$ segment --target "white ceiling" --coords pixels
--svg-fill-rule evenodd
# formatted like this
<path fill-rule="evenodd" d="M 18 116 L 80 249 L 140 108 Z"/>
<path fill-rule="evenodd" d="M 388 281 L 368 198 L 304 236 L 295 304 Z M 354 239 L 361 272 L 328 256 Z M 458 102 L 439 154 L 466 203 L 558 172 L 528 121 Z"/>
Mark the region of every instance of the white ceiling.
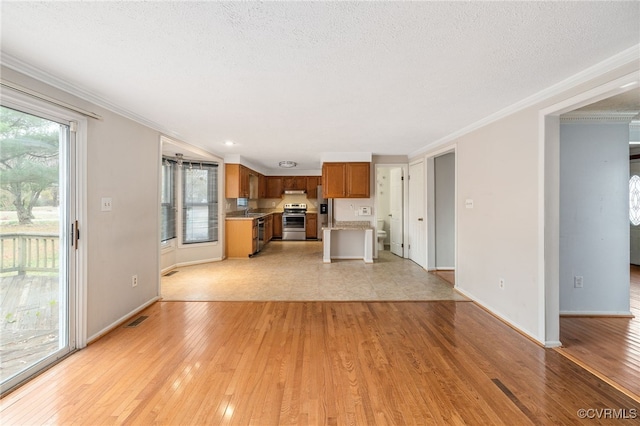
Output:
<path fill-rule="evenodd" d="M 18 2 L 0 1 L 2 49 L 5 58 L 17 59 L 72 86 L 76 90 L 133 115 L 168 134 L 221 156 L 236 154 L 268 173 L 281 160 L 295 160 L 300 170 L 319 169 L 322 152 L 367 152 L 380 155 L 404 155 L 418 151 L 454 132 L 561 81 L 640 42 L 640 2 L 128 2 Z M 238 144 L 230 149 L 221 143 L 230 139 Z"/>

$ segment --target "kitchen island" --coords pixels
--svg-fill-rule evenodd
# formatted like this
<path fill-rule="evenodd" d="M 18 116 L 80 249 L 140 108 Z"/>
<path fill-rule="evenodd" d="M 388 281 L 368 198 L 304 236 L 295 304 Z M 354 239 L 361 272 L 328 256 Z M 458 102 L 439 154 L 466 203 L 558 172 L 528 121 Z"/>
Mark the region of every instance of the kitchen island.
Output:
<path fill-rule="evenodd" d="M 363 259 L 365 263 L 373 263 L 373 228 L 369 221 L 357 221 L 351 222 L 343 221 L 322 228 L 323 236 L 323 263 L 331 263 L 331 259 Z"/>

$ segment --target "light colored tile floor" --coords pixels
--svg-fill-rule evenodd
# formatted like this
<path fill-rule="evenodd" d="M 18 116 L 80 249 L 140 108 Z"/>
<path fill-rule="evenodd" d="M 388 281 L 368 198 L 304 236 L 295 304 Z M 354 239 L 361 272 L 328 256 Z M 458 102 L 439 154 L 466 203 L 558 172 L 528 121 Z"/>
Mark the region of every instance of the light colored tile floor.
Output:
<path fill-rule="evenodd" d="M 287 301 L 356 301 L 449 300 L 468 301 L 443 279 L 427 272 L 413 262 L 394 255 L 387 251 L 382 252 L 373 264 L 366 264 L 360 260 L 339 260 L 326 265 L 322 261 L 322 242 L 282 241 L 272 241 L 256 257 L 244 259 L 229 259 L 223 261 L 178 268 L 174 274 L 162 277 L 162 295 L 164 300 L 189 301 L 266 301 L 270 300 Z"/>

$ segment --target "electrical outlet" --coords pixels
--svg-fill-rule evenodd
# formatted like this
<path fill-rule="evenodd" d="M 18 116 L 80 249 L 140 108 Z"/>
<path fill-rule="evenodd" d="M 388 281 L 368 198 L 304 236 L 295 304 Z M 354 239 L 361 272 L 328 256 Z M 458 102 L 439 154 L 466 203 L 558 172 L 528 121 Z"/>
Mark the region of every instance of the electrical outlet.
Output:
<path fill-rule="evenodd" d="M 504 289 L 505 285 L 505 281 L 504 278 L 500 278 L 499 281 L 499 287 L 500 289 Z"/>
<path fill-rule="evenodd" d="M 131 283 L 132 287 L 136 287 L 138 284 L 138 276 L 136 275 L 132 275 L 131 279 Z"/>
<path fill-rule="evenodd" d="M 583 276 L 574 276 L 574 288 L 583 288 Z"/>

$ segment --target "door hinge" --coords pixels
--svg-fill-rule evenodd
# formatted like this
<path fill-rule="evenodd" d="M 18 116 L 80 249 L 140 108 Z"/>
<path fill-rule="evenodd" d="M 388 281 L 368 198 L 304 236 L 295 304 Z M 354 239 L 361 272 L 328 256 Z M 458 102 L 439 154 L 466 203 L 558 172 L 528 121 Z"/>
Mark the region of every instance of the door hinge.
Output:
<path fill-rule="evenodd" d="M 401 176 L 401 181 L 404 181 L 404 176 Z"/>
<path fill-rule="evenodd" d="M 401 244 L 401 248 L 404 248 L 404 244 Z"/>
<path fill-rule="evenodd" d="M 76 121 L 70 121 L 69 126 L 71 132 L 77 132 L 78 124 Z"/>

